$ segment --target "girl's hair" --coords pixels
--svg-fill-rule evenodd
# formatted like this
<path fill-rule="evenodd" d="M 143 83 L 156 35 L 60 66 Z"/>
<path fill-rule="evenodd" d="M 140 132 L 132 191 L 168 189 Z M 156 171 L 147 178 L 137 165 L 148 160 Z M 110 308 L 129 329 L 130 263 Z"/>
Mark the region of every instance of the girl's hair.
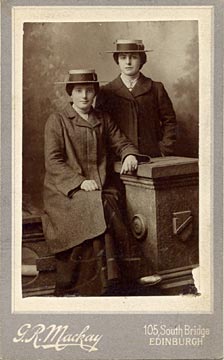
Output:
<path fill-rule="evenodd" d="M 139 52 L 138 54 L 140 55 L 140 59 L 141 63 L 140 68 L 141 69 L 143 65 L 147 62 L 147 57 L 145 52 Z M 118 57 L 120 53 L 113 53 L 113 57 L 115 62 L 118 64 Z"/>
<path fill-rule="evenodd" d="M 75 86 L 77 85 L 81 85 L 84 83 L 67 83 L 66 86 L 66 91 L 70 97 L 72 94 L 72 92 Z M 93 84 L 94 86 L 95 93 L 96 95 L 99 91 L 99 83 L 86 83 L 89 84 Z"/>

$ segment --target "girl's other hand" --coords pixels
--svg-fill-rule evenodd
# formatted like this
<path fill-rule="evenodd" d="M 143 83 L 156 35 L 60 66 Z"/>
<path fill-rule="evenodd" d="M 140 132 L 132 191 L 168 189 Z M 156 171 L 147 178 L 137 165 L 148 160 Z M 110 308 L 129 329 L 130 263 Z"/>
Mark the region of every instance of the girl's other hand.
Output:
<path fill-rule="evenodd" d="M 84 180 L 81 185 L 80 188 L 85 191 L 94 191 L 98 189 L 98 186 L 96 182 L 94 181 L 96 180 Z"/>
<path fill-rule="evenodd" d="M 138 167 L 138 163 L 137 158 L 133 155 L 128 155 L 125 159 L 122 165 L 121 172 L 119 173 L 123 174 L 127 174 L 125 173 L 136 171 Z"/>

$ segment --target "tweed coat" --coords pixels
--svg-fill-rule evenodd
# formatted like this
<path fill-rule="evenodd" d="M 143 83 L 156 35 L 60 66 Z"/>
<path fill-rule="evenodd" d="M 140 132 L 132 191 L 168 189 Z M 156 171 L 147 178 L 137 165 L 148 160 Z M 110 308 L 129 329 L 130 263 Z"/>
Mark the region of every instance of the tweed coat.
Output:
<path fill-rule="evenodd" d="M 176 137 L 176 119 L 174 110 L 170 99 L 162 83 L 156 82 L 140 73 L 139 78 L 131 93 L 127 88 L 122 81 L 120 76 L 108 84 L 102 87 L 100 92 L 97 97 L 96 104 L 96 108 L 103 109 L 108 112 L 121 129 L 132 141 L 138 148 L 141 153 L 154 157 L 165 155 L 172 155 L 174 152 L 174 148 Z"/>
<path fill-rule="evenodd" d="M 114 151 L 122 160 L 129 154 L 138 154 L 138 151 L 126 137 L 121 132 L 115 123 L 112 122 L 108 114 L 91 109 L 88 122 L 78 115 L 69 103 L 62 112 L 51 115 L 48 120 L 45 127 L 45 163 L 46 171 L 44 185 L 44 202 L 45 214 L 43 217 L 43 227 L 45 236 L 51 252 L 55 253 L 63 251 L 80 244 L 86 240 L 94 238 L 105 232 L 106 226 L 102 201 L 102 191 L 106 185 L 107 175 L 107 157 L 109 151 Z M 81 183 L 87 179 L 95 180 L 98 185 L 99 190 L 88 192 L 80 189 Z"/>

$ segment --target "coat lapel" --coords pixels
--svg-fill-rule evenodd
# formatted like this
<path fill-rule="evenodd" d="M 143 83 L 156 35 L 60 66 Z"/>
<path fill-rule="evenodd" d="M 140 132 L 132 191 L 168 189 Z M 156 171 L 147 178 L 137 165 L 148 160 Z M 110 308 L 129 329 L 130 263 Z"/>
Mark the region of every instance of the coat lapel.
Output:
<path fill-rule="evenodd" d="M 150 91 L 152 86 L 152 81 L 151 79 L 146 77 L 142 74 L 140 74 L 140 76 L 138 80 L 131 93 L 132 93 L 133 97 L 137 97 L 141 95 L 145 94 L 145 93 Z"/>
<path fill-rule="evenodd" d="M 101 113 L 100 113 L 96 111 L 92 108 L 91 112 L 89 114 L 89 121 L 92 127 L 94 127 L 98 126 L 102 124 L 102 117 Z"/>
<path fill-rule="evenodd" d="M 118 96 L 132 100 L 133 100 L 133 98 L 137 97 L 145 93 L 150 91 L 152 86 L 152 81 L 151 79 L 146 77 L 141 73 L 140 72 L 140 77 L 132 91 L 130 92 L 124 84 L 119 76 L 113 81 L 111 82 L 110 86 L 112 89 Z"/>
<path fill-rule="evenodd" d="M 77 126 L 86 127 L 90 128 L 95 127 L 101 124 L 101 115 L 95 112 L 94 109 L 91 110 L 89 114 L 89 121 L 84 120 L 74 109 L 71 104 L 69 104 L 67 105 L 64 111 L 65 115 L 74 122 Z"/>
<path fill-rule="evenodd" d="M 121 79 L 119 75 L 114 81 L 110 84 L 112 89 L 118 97 L 119 96 L 123 98 L 126 98 L 130 100 L 133 100 L 133 96 L 132 94 L 124 84 Z"/>

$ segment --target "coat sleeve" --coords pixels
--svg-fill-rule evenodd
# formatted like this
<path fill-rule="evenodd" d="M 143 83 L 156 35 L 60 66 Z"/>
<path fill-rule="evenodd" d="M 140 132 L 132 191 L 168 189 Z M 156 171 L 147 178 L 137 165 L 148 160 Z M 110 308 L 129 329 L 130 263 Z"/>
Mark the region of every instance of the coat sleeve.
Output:
<path fill-rule="evenodd" d="M 110 148 L 115 154 L 121 158 L 122 162 L 123 162 L 125 158 L 129 155 L 135 155 L 137 158 L 139 163 L 150 162 L 150 157 L 146 155 L 140 154 L 138 150 L 133 144 L 125 135 L 109 116 L 110 115 L 106 113 L 105 115 L 106 119 L 107 127 L 106 125 L 108 141 L 110 146 Z"/>
<path fill-rule="evenodd" d="M 157 83 L 157 89 L 158 105 L 160 116 L 162 135 L 162 139 L 159 143 L 160 149 L 162 154 L 165 155 L 171 155 L 175 152 L 174 151 L 176 140 L 176 116 L 173 107 L 172 103 L 162 83 Z"/>
<path fill-rule="evenodd" d="M 63 127 L 60 118 L 60 114 L 53 114 L 48 118 L 45 128 L 45 167 L 47 172 L 50 176 L 57 189 L 65 195 L 70 196 L 74 191 L 78 189 L 81 184 L 86 178 L 82 175 L 82 170 L 78 162 L 72 167 L 66 162 L 66 158 L 65 141 L 63 133 Z"/>

